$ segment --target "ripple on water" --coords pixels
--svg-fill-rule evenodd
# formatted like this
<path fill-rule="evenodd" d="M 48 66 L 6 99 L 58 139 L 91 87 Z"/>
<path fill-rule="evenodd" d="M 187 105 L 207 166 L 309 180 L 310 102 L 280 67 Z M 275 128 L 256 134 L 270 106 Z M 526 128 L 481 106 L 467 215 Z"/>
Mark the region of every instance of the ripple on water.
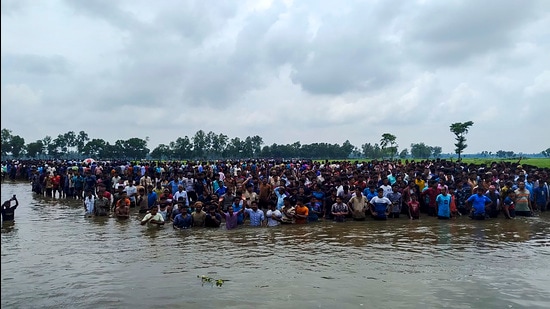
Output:
<path fill-rule="evenodd" d="M 549 241 L 550 215 L 543 219 L 473 222 L 465 218 L 444 222 L 427 217 L 417 221 L 399 220 L 334 223 L 322 222 L 305 226 L 291 226 L 257 229 L 247 227 L 229 231 L 222 229 L 194 229 L 176 232 L 168 225 L 159 229 L 149 229 L 139 225 L 139 216 L 135 215 L 129 220 L 122 222 L 109 218 L 92 219 L 83 217 L 81 202 L 34 198 L 28 192 L 28 186 L 10 186 L 10 191 L 6 191 L 3 183 L 1 192 L 15 191 L 22 202 L 14 225 L 2 230 L 2 307 L 26 307 L 55 308 L 66 307 L 99 308 L 107 307 L 120 308 L 181 307 L 182 302 L 190 307 L 227 307 L 231 308 L 316 307 L 377 307 L 405 308 L 412 303 L 428 308 L 448 307 L 461 308 L 550 307 L 545 287 L 550 286 Z M 221 288 L 203 286 L 197 274 L 230 280 Z M 388 291 L 398 291 L 400 296 L 387 300 Z"/>

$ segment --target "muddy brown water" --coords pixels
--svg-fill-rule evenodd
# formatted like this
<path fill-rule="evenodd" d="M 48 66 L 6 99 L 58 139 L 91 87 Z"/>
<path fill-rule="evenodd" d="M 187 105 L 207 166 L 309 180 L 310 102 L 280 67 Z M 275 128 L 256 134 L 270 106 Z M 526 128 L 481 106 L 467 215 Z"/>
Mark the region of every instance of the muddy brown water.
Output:
<path fill-rule="evenodd" d="M 550 213 L 544 213 L 539 217 L 508 220 L 502 218 L 485 221 L 472 221 L 464 217 L 451 221 L 442 221 L 424 216 L 418 222 L 403 218 L 381 222 L 322 222 L 299 226 L 285 226 L 273 228 L 199 229 L 176 231 L 168 225 L 159 229 L 140 226 L 137 212 L 130 220 L 118 221 L 113 218 L 85 218 L 79 201 L 44 198 L 32 194 L 28 183 L 2 183 L 1 197 L 3 202 L 16 193 L 20 202 L 14 223 L 3 224 L 1 232 L 1 308 L 377 308 L 550 308 Z M 197 275 L 226 280 L 221 287 L 202 282 Z"/>

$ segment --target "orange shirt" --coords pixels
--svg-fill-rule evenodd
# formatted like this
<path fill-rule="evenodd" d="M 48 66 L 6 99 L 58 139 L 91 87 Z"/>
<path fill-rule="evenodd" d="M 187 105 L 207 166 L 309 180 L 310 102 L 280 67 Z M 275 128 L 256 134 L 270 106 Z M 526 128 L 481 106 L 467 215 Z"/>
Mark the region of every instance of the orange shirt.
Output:
<path fill-rule="evenodd" d="M 117 201 L 116 206 L 117 207 L 123 206 L 124 205 L 129 207 L 130 205 L 130 199 L 127 197 L 123 198 L 122 198 Z"/>
<path fill-rule="evenodd" d="M 451 195 L 450 209 L 451 213 L 455 213 L 457 212 L 457 208 L 455 200 L 455 196 L 453 195 Z"/>
<path fill-rule="evenodd" d="M 295 219 L 295 223 L 298 224 L 303 224 L 307 223 L 307 217 L 309 213 L 309 210 L 307 206 L 303 205 L 301 206 L 296 206 L 295 211 L 296 215 L 300 215 L 307 216 L 304 218 L 298 217 Z"/>

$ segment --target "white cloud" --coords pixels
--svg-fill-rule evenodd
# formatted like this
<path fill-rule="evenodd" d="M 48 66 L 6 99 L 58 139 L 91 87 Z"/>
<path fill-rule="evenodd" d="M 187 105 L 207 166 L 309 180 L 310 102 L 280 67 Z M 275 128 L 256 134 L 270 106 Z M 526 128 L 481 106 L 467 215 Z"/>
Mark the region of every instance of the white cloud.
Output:
<path fill-rule="evenodd" d="M 546 95 L 550 94 L 550 70 L 545 70 L 535 78 L 534 83 L 525 88 L 525 94 L 529 97 L 531 97 L 539 95 Z M 550 97 L 546 98 L 550 99 Z"/>
<path fill-rule="evenodd" d="M 5 106 L 9 108 L 13 111 L 16 109 L 36 108 L 41 106 L 42 100 L 42 96 L 43 94 L 41 90 L 34 90 L 26 84 L 7 84 L 2 87 L 1 99 L 3 108 Z"/>
<path fill-rule="evenodd" d="M 449 95 L 447 100 L 443 101 L 441 104 L 442 109 L 446 112 L 453 114 L 462 111 L 460 110 L 473 112 L 476 106 L 477 106 L 475 100 L 476 92 L 470 87 L 466 83 L 462 83 L 455 87 Z"/>

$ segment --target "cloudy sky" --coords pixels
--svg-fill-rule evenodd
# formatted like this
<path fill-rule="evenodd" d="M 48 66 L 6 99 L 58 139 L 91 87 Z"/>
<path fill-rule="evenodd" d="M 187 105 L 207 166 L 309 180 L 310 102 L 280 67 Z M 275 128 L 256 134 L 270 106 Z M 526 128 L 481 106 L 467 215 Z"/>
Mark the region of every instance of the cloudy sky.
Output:
<path fill-rule="evenodd" d="M 148 147 L 152 149 L 187 135 L 191 137 L 200 129 L 242 138 L 259 134 L 267 144 L 330 142 L 341 144 L 346 140 L 359 147 L 366 143 L 378 143 L 383 133 L 395 134 L 400 150 L 418 142 L 441 147 L 445 153 L 454 151 L 454 136 L 449 130 L 450 123 L 474 121 L 467 137 L 467 153 L 503 150 L 536 154 L 550 146 L 550 1 L 481 1 L 431 0 L 329 1 L 267 0 L 263 1 L 75 0 L 2 0 L 1 15 L 1 126 L 24 138 L 27 143 L 49 136 L 84 130 L 92 138 L 101 138 L 112 143 L 120 139 L 149 137 Z"/>

